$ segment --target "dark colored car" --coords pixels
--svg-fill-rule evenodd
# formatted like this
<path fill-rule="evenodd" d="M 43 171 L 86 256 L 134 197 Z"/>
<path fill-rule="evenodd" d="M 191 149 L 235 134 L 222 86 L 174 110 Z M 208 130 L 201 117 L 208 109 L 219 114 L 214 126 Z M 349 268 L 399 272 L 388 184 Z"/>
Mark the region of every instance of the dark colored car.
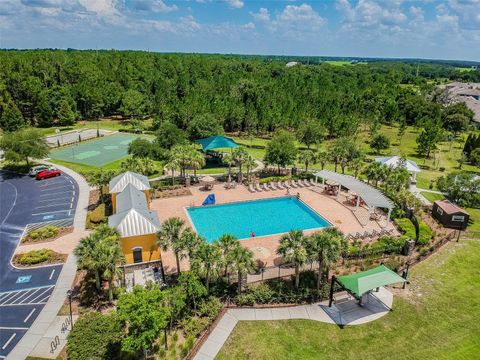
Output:
<path fill-rule="evenodd" d="M 40 172 L 36 174 L 36 178 L 37 180 L 41 180 L 53 177 L 60 176 L 61 174 L 61 172 L 59 170 L 55 169 L 49 169 Z"/>

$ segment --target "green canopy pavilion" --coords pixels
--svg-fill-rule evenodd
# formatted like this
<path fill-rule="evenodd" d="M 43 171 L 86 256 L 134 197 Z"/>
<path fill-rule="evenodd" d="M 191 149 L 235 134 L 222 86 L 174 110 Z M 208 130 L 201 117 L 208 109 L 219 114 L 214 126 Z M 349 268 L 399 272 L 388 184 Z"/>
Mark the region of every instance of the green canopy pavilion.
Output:
<path fill-rule="evenodd" d="M 330 291 L 330 299 L 329 306 L 331 307 L 333 300 L 333 290 L 335 282 L 357 299 L 361 300 L 362 295 L 380 287 L 396 283 L 403 283 L 407 280 L 402 277 L 382 264 L 382 265 L 369 270 L 353 274 L 336 277 L 332 275 L 332 279 Z"/>
<path fill-rule="evenodd" d="M 195 142 L 201 144 L 202 148 L 202 149 L 205 153 L 208 150 L 223 148 L 235 148 L 240 146 L 232 139 L 227 137 L 221 136 L 212 136 L 207 138 L 195 140 Z"/>

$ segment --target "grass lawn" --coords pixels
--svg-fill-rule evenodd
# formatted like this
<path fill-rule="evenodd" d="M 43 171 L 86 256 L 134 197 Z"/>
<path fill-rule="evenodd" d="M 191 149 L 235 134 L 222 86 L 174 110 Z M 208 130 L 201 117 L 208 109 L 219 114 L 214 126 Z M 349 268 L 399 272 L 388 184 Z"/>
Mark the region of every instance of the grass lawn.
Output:
<path fill-rule="evenodd" d="M 480 241 L 465 240 L 459 243 L 450 243 L 445 248 L 411 270 L 409 289 L 395 296 L 392 312 L 379 320 L 359 326 L 348 326 L 342 329 L 336 326 L 307 320 L 273 321 L 244 321 L 239 323 L 217 357 L 218 360 L 249 359 L 423 359 L 477 359 L 480 352 L 480 323 L 477 318 L 480 313 L 480 272 L 477 267 L 480 262 Z"/>
<path fill-rule="evenodd" d="M 444 195 L 440 194 L 431 193 L 427 192 L 421 192 L 421 196 L 422 195 L 428 200 L 433 203 L 434 202 L 438 200 L 444 199 Z"/>

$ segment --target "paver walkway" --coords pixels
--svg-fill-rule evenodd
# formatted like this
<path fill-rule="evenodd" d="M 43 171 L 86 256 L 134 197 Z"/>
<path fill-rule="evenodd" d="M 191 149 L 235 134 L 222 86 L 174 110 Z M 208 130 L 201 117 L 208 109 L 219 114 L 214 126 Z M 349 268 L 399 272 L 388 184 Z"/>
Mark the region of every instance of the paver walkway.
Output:
<path fill-rule="evenodd" d="M 389 312 L 393 302 L 393 294 L 384 288 L 380 288 L 379 291 L 364 297 L 364 306 L 359 306 L 356 300 L 352 299 L 339 304 L 333 305 L 330 309 L 328 306 L 328 301 L 307 305 L 279 308 L 242 308 L 230 309 L 225 313 L 220 321 L 195 356 L 193 360 L 210 360 L 214 359 L 235 327 L 238 321 L 275 320 L 305 319 L 343 326 L 348 325 L 355 325 L 367 323 L 375 320 L 385 315 Z"/>
<path fill-rule="evenodd" d="M 409 187 L 409 191 L 424 205 L 425 205 L 429 206 L 433 204 L 420 193 L 424 192 L 436 194 L 443 194 L 442 192 L 428 189 L 424 189 L 416 187 L 416 186 L 417 185 L 413 184 Z"/>
<path fill-rule="evenodd" d="M 56 355 L 50 352 L 50 343 L 57 336 L 62 336 L 58 331 L 58 324 L 59 318 L 57 315 L 65 300 L 67 291 L 71 288 L 76 272 L 77 268 L 75 256 L 71 253 L 63 267 L 54 290 L 49 300 L 38 317 L 21 340 L 6 358 L 14 360 L 25 359 L 28 355 L 32 356 L 45 357 L 46 354 Z M 80 237 L 84 234 L 89 195 L 89 187 L 85 179 L 75 172 L 65 167 L 55 164 L 55 167 L 71 176 L 77 182 L 79 190 L 79 194 L 74 221 L 74 234 Z M 62 350 L 59 347 L 58 351 Z"/>

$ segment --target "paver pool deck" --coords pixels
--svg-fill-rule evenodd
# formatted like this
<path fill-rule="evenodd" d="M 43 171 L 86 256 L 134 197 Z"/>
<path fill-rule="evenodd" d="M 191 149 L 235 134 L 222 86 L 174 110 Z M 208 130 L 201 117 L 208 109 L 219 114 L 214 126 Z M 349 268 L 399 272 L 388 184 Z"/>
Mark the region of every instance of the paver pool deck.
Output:
<path fill-rule="evenodd" d="M 216 184 L 211 191 L 205 191 L 199 186 L 190 187 L 191 195 L 162 199 L 156 199 L 151 202 L 151 209 L 156 211 L 161 222 L 171 217 L 178 217 L 184 220 L 187 226 L 193 227 L 187 215 L 185 208 L 193 206 L 200 206 L 207 195 L 211 193 L 215 194 L 217 204 L 221 204 L 234 202 L 287 196 L 286 190 L 275 190 L 252 193 L 244 186 L 240 185 L 233 189 L 225 189 L 223 184 Z M 295 189 L 291 190 L 292 195 L 300 194 L 300 199 L 345 234 L 375 230 L 380 231 L 385 223 L 386 218 L 376 221 L 369 220 L 366 225 L 362 226 L 353 213 L 348 207 L 338 201 L 333 197 L 312 191 L 312 187 Z M 278 258 L 276 252 L 281 234 L 242 239 L 241 244 L 250 249 L 266 248 L 266 257 L 262 259 L 267 267 L 277 265 Z M 176 271 L 175 257 L 170 250 L 161 254 L 167 272 Z M 182 269 L 188 269 L 188 261 L 184 260 L 181 264 Z M 310 230 L 303 233 L 308 234 L 316 230 Z M 390 223 L 387 228 L 395 228 Z"/>

